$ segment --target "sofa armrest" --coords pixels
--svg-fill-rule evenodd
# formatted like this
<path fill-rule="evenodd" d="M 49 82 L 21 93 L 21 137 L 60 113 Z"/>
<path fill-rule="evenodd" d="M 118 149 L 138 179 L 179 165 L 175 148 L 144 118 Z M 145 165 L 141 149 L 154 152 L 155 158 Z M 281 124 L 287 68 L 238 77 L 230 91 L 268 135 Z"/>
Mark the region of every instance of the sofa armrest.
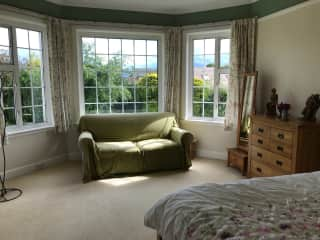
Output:
<path fill-rule="evenodd" d="M 194 138 L 191 132 L 188 131 L 177 127 L 172 127 L 171 130 L 170 135 L 172 140 L 176 142 L 182 146 L 185 152 L 186 160 L 186 168 L 188 168 L 192 165 L 191 160 L 190 152 L 190 148 Z"/>
<path fill-rule="evenodd" d="M 83 178 L 83 182 L 87 182 L 89 181 L 97 178 L 96 168 L 95 166 L 96 148 L 95 141 L 92 134 L 87 131 L 85 131 L 80 134 L 78 141 L 79 145 L 82 155 L 82 166 Z"/>
<path fill-rule="evenodd" d="M 176 142 L 180 144 L 181 145 L 185 146 L 190 145 L 193 141 L 193 137 L 192 133 L 186 130 L 176 127 L 172 127 L 171 130 L 171 139 Z"/>

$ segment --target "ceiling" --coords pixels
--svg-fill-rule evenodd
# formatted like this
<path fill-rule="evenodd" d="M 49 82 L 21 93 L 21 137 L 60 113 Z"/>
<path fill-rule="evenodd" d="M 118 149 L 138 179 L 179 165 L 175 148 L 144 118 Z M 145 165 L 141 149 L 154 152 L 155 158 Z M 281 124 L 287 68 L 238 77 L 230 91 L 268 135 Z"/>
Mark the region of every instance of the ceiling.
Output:
<path fill-rule="evenodd" d="M 180 14 L 196 12 L 223 8 L 242 5 L 248 4 L 258 1 L 256 0 L 46 0 L 46 1 L 55 3 L 61 5 L 73 6 L 80 7 L 99 8 L 103 9 L 124 10 L 147 12 L 161 13 L 170 14 Z"/>

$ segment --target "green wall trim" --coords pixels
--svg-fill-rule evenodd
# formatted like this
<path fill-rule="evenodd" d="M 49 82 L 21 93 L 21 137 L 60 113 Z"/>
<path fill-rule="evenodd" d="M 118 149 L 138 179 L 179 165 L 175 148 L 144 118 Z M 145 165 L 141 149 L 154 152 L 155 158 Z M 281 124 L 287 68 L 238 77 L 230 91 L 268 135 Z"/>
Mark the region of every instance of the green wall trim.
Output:
<path fill-rule="evenodd" d="M 250 5 L 245 5 L 239 6 L 213 10 L 201 12 L 192 13 L 177 15 L 176 18 L 176 25 L 185 25 L 200 24 L 205 23 L 216 22 L 232 20 L 243 18 L 246 18 L 251 16 L 251 5 L 249 4 Z"/>
<path fill-rule="evenodd" d="M 256 17 L 263 17 L 276 12 L 303 2 L 307 2 L 309 0 L 260 0 L 251 4 L 233 7 L 218 9 L 207 11 L 192 13 L 175 15 L 143 12 L 128 11 L 104 9 L 76 7 L 58 5 L 44 0 L 0 0 L 0 4 L 3 4 L 19 8 L 28 10 L 47 15 L 72 20 L 92 21 L 101 22 L 112 22 L 123 23 L 168 26 L 178 26 L 199 24 L 223 21 L 228 21 L 243 18 Z"/>
<path fill-rule="evenodd" d="M 254 15 L 259 17 L 260 18 L 271 14 L 290 7 L 301 3 L 309 1 L 307 0 L 259 0 L 251 5 L 251 10 Z"/>

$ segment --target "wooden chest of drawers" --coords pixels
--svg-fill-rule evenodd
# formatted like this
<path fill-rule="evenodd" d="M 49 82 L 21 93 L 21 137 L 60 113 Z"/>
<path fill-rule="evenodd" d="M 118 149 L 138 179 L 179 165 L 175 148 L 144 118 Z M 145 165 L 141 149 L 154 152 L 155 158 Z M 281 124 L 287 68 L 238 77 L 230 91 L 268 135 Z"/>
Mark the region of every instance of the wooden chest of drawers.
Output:
<path fill-rule="evenodd" d="M 276 176 L 295 173 L 315 171 L 320 170 L 320 123 L 306 122 L 295 120 L 284 122 L 274 118 L 271 118 L 260 115 L 256 115 L 252 117 L 252 125 L 251 132 L 249 136 L 249 177 L 263 177 Z"/>

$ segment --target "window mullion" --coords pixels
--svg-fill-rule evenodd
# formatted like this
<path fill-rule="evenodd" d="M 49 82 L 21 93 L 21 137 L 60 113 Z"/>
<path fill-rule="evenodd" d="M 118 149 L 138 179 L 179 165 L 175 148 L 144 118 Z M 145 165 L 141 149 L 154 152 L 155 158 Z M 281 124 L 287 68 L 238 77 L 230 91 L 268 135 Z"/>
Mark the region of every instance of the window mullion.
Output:
<path fill-rule="evenodd" d="M 13 56 L 14 76 L 14 98 L 16 117 L 16 124 L 19 128 L 23 126 L 22 113 L 21 94 L 20 84 L 19 79 L 19 71 L 18 54 L 17 41 L 16 32 L 16 28 L 12 27 L 11 36 L 12 34 L 12 52 Z"/>
<path fill-rule="evenodd" d="M 219 84 L 220 66 L 220 38 L 216 38 L 215 51 L 215 57 L 216 67 L 214 75 L 214 119 L 216 119 L 218 115 L 218 103 L 219 95 Z"/>

